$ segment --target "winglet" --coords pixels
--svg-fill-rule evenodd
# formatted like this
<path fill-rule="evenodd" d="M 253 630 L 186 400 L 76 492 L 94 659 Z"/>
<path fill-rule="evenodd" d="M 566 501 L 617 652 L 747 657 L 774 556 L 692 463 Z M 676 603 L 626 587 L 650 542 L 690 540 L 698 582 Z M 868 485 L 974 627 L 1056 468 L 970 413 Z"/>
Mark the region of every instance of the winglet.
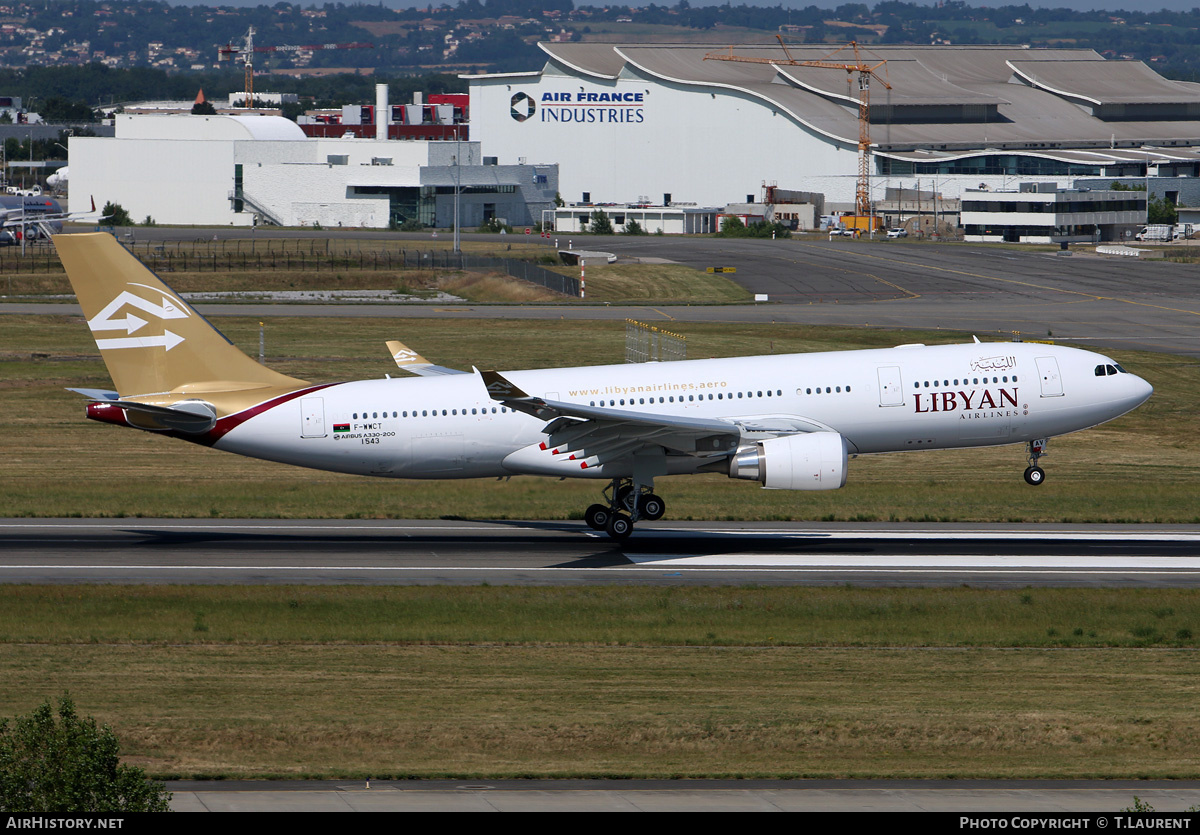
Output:
<path fill-rule="evenodd" d="M 424 357 L 397 340 L 387 340 L 386 344 L 393 359 L 401 370 L 420 376 L 438 376 L 464 374 L 461 370 L 435 365 Z"/>
<path fill-rule="evenodd" d="M 416 367 L 433 365 L 432 363 L 421 355 L 406 346 L 398 340 L 387 340 L 386 344 L 393 359 L 400 369 L 416 373 Z"/>

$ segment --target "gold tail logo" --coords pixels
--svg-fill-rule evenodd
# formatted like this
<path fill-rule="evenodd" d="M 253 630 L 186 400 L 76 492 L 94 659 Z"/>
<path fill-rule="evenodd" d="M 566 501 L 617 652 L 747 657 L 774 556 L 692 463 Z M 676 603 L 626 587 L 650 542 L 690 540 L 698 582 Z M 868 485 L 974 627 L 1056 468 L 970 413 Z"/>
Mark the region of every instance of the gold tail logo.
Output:
<path fill-rule="evenodd" d="M 308 385 L 304 382 L 271 370 L 245 355 L 108 233 L 60 234 L 52 238 L 112 380 L 123 399 L 137 398 L 149 403 L 168 405 L 179 400 L 200 398 L 213 404 L 219 413 Z"/>

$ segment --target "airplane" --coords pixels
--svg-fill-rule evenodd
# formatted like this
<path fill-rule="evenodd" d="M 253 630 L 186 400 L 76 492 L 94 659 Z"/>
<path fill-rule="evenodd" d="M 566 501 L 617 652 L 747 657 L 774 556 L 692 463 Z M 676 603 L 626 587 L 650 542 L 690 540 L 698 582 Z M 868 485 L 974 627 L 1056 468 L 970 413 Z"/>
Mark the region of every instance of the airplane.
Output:
<path fill-rule="evenodd" d="M 62 232 L 64 220 L 74 220 L 97 214 L 93 197 L 91 204 L 91 210 L 87 212 L 64 212 L 57 200 L 39 195 L 21 195 L 0 195 L 0 247 L 18 245 L 22 239 L 31 240 L 50 237 Z"/>
<path fill-rule="evenodd" d="M 394 361 L 413 376 L 315 384 L 283 375 L 249 358 L 108 233 L 54 235 L 53 241 L 117 390 L 71 389 L 89 398 L 85 415 L 93 420 L 150 431 L 241 455 L 317 469 L 390 478 L 447 479 L 533 475 L 593 479 L 604 482 L 604 500 L 588 507 L 584 521 L 621 543 L 638 521 L 661 519 L 667 508 L 654 489 L 655 478 L 676 474 L 721 473 L 775 490 L 835 490 L 846 483 L 849 458 L 860 454 L 1025 444 L 1028 450 L 1027 483 L 1041 485 L 1046 474 L 1038 464 L 1049 438 L 1107 422 L 1139 406 L 1153 394 L 1150 384 L 1102 354 L 1052 344 L 1010 342 L 899 346 L 895 348 L 498 372 L 454 369 L 434 364 L 397 340 L 387 343 Z"/>

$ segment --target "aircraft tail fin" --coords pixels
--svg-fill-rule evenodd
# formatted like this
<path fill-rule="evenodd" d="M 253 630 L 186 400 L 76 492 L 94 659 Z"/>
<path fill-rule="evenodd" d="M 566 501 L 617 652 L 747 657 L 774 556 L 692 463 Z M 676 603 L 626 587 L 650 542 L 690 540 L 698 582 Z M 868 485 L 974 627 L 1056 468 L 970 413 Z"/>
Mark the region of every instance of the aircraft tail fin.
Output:
<path fill-rule="evenodd" d="M 274 371 L 249 358 L 108 233 L 58 234 L 52 239 L 116 388 L 122 398 L 169 394 L 205 397 L 208 393 L 303 387 L 307 383 Z"/>

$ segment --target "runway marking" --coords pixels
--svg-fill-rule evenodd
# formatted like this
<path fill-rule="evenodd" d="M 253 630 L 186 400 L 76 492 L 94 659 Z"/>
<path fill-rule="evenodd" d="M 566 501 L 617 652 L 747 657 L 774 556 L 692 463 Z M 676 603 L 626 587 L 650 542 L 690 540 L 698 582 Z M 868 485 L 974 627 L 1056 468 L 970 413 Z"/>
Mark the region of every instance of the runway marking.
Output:
<path fill-rule="evenodd" d="M 356 573 L 439 573 L 538 574 L 542 573 L 571 574 L 633 572 L 640 574 L 659 574 L 666 577 L 685 577 L 690 574 L 827 575 L 834 571 L 839 575 L 872 575 L 887 574 L 919 577 L 951 574 L 958 576 L 1052 575 L 1066 577 L 1127 577 L 1133 575 L 1148 577 L 1200 577 L 1200 570 L 1128 567 L 1123 569 L 1037 568 L 1025 565 L 1002 568 L 956 567 L 908 567 L 883 564 L 873 567 L 841 567 L 834 565 L 809 567 L 721 566 L 684 566 L 678 561 L 668 565 L 642 564 L 588 568 L 485 566 L 475 567 L 416 566 L 410 567 L 326 566 L 219 566 L 115 565 L 93 566 L 65 565 L 26 565 L 0 566 L 0 572 L 21 570 L 114 571 L 163 572 L 197 571 L 212 572 L 330 572 L 330 579 L 336 579 L 337 572 Z M 668 567 L 686 570 L 660 571 Z"/>
<path fill-rule="evenodd" d="M 1172 568 L 1200 570 L 1200 557 L 1059 555 L 1030 557 L 1026 556 L 963 554 L 962 555 L 860 556 L 812 554 L 731 554 L 660 557 L 656 555 L 625 554 L 626 558 L 637 564 L 664 567 L 709 567 L 714 566 L 739 567 L 807 567 L 884 569 L 889 568 L 920 568 L 934 570 L 953 568 L 976 568 L 1038 570 L 1061 569 L 1107 571 L 1147 568 Z"/>

